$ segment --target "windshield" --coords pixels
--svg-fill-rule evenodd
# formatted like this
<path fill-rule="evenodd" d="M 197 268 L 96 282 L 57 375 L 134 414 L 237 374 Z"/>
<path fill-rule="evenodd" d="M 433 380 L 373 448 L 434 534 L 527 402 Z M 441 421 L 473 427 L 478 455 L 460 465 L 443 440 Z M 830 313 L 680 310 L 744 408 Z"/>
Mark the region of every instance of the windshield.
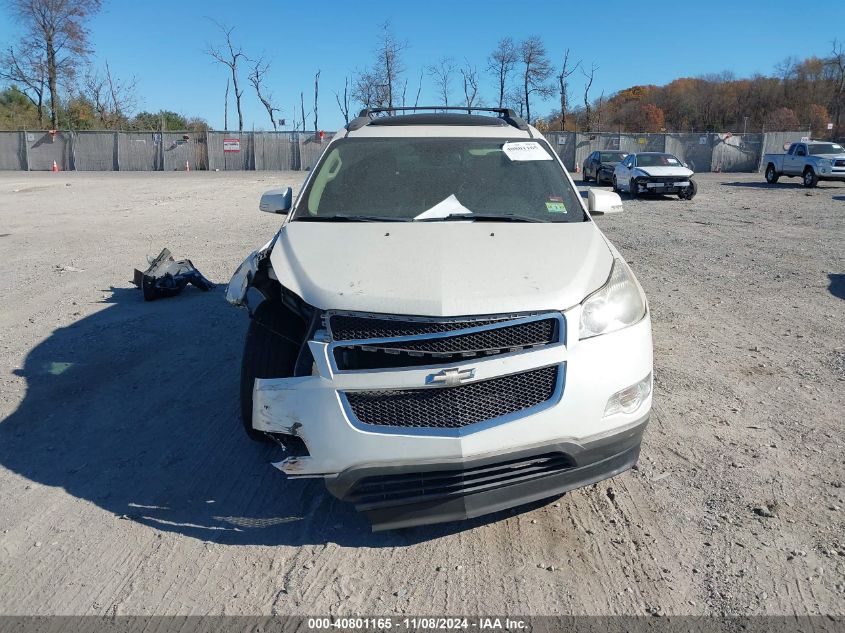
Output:
<path fill-rule="evenodd" d="M 427 220 L 471 218 L 473 213 L 488 220 L 507 219 L 546 222 L 580 222 L 586 219 L 578 193 L 574 190 L 561 167 L 544 142 L 522 140 L 509 142 L 505 139 L 443 138 L 359 138 L 336 140 L 321 160 L 300 199 L 292 220 L 348 219 L 385 220 Z"/>
<path fill-rule="evenodd" d="M 845 152 L 845 150 L 841 145 L 833 143 L 817 143 L 808 145 L 809 153 L 811 155 L 836 154 Z"/>
<path fill-rule="evenodd" d="M 627 155 L 627 153 L 621 152 L 600 152 L 600 160 L 602 163 L 606 163 L 621 162 Z"/>
<path fill-rule="evenodd" d="M 667 166 L 681 166 L 681 160 L 670 154 L 639 154 L 637 157 L 637 166 L 644 167 Z"/>

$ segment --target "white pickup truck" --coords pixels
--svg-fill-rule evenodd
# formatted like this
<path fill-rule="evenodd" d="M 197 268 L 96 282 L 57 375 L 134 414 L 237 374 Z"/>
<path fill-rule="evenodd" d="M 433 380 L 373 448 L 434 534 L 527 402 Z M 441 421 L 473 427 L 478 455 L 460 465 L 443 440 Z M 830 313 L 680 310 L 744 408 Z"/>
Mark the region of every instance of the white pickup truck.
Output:
<path fill-rule="evenodd" d="M 845 149 L 837 143 L 821 141 L 795 142 L 788 146 L 787 154 L 765 154 L 762 163 L 764 167 L 766 181 L 770 184 L 775 184 L 781 176 L 796 177 L 801 177 L 804 186 L 810 188 L 816 186 L 820 180 L 840 180 L 845 181 Z"/>

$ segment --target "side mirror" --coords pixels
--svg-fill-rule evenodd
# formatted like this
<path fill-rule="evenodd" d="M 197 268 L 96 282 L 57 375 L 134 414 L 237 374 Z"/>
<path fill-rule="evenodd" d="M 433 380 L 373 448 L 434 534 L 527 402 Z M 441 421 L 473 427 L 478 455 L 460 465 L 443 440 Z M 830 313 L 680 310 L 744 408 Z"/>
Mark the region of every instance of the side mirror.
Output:
<path fill-rule="evenodd" d="M 617 193 L 599 189 L 591 188 L 588 192 L 588 208 L 591 213 L 617 213 L 623 210 L 621 197 Z"/>
<path fill-rule="evenodd" d="M 291 187 L 286 188 L 270 190 L 263 193 L 260 200 L 259 209 L 264 212 L 279 214 L 287 214 L 292 206 L 293 193 Z"/>

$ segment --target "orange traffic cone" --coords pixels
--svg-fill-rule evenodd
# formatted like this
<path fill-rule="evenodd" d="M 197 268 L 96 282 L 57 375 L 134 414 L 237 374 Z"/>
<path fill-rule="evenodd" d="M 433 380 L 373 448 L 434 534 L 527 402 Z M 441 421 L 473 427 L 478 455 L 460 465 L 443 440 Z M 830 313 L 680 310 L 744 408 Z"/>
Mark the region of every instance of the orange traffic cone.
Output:
<path fill-rule="evenodd" d="M 580 171 L 579 167 L 576 163 L 574 171 L 575 173 L 579 173 Z"/>
<path fill-rule="evenodd" d="M 185 170 L 186 172 L 190 171 L 189 161 L 186 161 Z"/>
<path fill-rule="evenodd" d="M 55 173 L 60 171 L 56 161 L 54 160 L 52 164 L 52 166 L 51 171 Z"/>

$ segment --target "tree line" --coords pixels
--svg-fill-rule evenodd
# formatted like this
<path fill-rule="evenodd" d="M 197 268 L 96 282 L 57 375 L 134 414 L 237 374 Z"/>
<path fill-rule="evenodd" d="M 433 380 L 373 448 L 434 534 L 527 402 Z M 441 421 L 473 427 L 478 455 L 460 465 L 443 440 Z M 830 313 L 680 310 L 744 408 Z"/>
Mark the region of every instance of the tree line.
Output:
<path fill-rule="evenodd" d="M 410 74 L 404 62 L 409 43 L 397 36 L 389 23 L 383 23 L 369 64 L 352 71 L 332 93 L 340 114 L 346 123 L 362 108 L 411 108 L 430 104 L 419 103 L 425 84 L 436 96 L 437 105 L 510 108 L 542 130 L 649 132 L 676 131 L 743 131 L 811 129 L 814 136 L 845 135 L 845 48 L 835 40 L 828 55 L 800 60 L 789 58 L 777 65 L 773 75 L 737 78 L 730 73 L 677 79 L 664 86 L 633 86 L 610 95 L 594 95 L 593 86 L 600 67 L 577 58 L 568 48 L 555 60 L 539 35 L 519 41 L 505 36 L 481 62 L 444 56 Z M 101 9 L 101 0 L 8 0 L 8 5 L 21 30 L 20 38 L 0 55 L 0 77 L 8 86 L 0 92 L 0 129 L 43 128 L 153 130 L 209 130 L 207 121 L 172 111 L 139 112 L 136 80 L 115 76 L 107 60 L 100 68 L 90 63 L 92 49 L 87 22 Z M 224 129 L 229 129 L 230 118 L 241 132 L 244 128 L 243 103 L 248 89 L 264 108 L 271 129 L 319 130 L 320 69 L 314 71 L 312 87 L 285 91 L 286 108 L 272 88 L 272 61 L 264 56 L 253 56 L 239 44 L 235 28 L 212 20 L 218 39 L 203 52 L 225 70 L 225 87 L 220 87 Z M 554 98 L 556 109 L 538 117 L 538 107 Z M 577 94 L 572 90 L 573 75 L 582 80 Z M 282 111 L 290 113 L 284 120 L 278 117 Z"/>

